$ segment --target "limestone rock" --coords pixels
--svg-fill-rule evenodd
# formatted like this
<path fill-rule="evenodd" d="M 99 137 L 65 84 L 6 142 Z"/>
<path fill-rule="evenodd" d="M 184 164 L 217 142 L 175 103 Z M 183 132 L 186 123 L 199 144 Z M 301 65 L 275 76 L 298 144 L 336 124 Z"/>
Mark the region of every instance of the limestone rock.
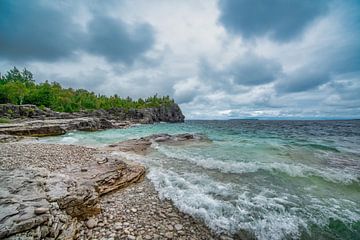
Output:
<path fill-rule="evenodd" d="M 15 235 L 23 239 L 23 232 L 31 232 L 31 236 L 38 238 L 73 239 L 77 232 L 79 227 L 76 219 L 84 219 L 100 213 L 99 197 L 107 193 L 127 186 L 143 179 L 145 172 L 145 168 L 139 165 L 127 163 L 115 158 L 109 158 L 106 163 L 99 165 L 94 161 L 85 166 L 88 171 L 80 171 L 84 167 L 76 165 L 54 172 L 39 168 L 25 169 L 0 170 L 0 239 Z M 91 227 L 97 225 L 88 220 L 87 225 Z"/>
<path fill-rule="evenodd" d="M 114 144 L 109 145 L 105 150 L 111 150 L 127 152 L 133 152 L 139 154 L 145 154 L 149 151 L 150 147 L 153 142 L 164 144 L 180 144 L 192 142 L 207 142 L 211 141 L 205 136 L 200 134 L 194 134 L 187 133 L 183 134 L 172 135 L 166 134 L 156 134 L 145 137 L 138 139 L 133 139 Z"/>
<path fill-rule="evenodd" d="M 34 211 L 35 214 L 38 215 L 44 214 L 49 212 L 49 209 L 47 208 L 35 208 Z"/>
<path fill-rule="evenodd" d="M 18 141 L 22 139 L 22 137 L 12 135 L 4 134 L 0 134 L 0 143 L 2 143 L 13 142 Z"/>
<path fill-rule="evenodd" d="M 85 223 L 88 228 L 90 229 L 94 228 L 97 224 L 97 220 L 94 218 L 90 218 L 90 219 L 85 222 L 87 223 Z"/>
<path fill-rule="evenodd" d="M 47 108 L 40 109 L 34 105 L 22 105 L 4 104 L 0 104 L 0 116 L 13 119 L 28 118 L 45 120 L 43 119 L 73 119 L 85 117 L 94 118 L 101 118 L 109 120 L 126 121 L 132 121 L 142 123 L 150 123 L 163 121 L 166 122 L 183 122 L 185 118 L 181 111 L 180 107 L 175 102 L 174 104 L 159 106 L 159 107 L 140 109 L 132 109 L 114 108 L 107 110 L 82 111 L 73 113 L 59 113 Z"/>

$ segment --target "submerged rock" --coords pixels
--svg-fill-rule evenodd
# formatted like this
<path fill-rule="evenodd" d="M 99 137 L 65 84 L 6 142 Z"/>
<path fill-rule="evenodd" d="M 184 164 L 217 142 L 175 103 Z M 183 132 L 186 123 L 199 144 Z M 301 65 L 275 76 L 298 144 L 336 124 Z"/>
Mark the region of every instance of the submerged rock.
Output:
<path fill-rule="evenodd" d="M 133 152 L 139 154 L 145 154 L 149 151 L 151 146 L 153 142 L 164 144 L 178 144 L 202 142 L 206 142 L 210 141 L 205 135 L 199 134 L 184 133 L 184 134 L 171 135 L 169 134 L 156 134 L 145 137 L 138 139 L 133 139 L 114 144 L 110 144 L 104 149 L 114 151 Z"/>

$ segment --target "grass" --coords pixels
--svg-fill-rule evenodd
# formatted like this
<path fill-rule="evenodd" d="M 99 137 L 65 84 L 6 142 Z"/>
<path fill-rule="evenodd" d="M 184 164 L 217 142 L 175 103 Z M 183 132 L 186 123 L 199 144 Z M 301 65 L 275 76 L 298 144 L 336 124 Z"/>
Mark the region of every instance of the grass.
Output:
<path fill-rule="evenodd" d="M 11 123 L 11 120 L 7 118 L 1 118 L 0 116 L 0 124 Z"/>

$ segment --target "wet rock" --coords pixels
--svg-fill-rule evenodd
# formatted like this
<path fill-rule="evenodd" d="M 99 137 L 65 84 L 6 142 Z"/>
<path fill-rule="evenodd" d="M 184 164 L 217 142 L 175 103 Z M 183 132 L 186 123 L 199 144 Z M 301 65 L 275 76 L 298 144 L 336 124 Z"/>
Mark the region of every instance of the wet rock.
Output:
<path fill-rule="evenodd" d="M 156 134 L 145 137 L 138 139 L 133 139 L 114 144 L 110 144 L 106 149 L 107 150 L 119 151 L 128 152 L 133 152 L 137 154 L 146 154 L 148 153 L 153 142 L 165 144 L 179 144 L 193 142 L 206 142 L 210 141 L 206 136 L 199 134 L 194 134 L 187 133 L 183 134 L 172 135 L 166 134 Z"/>

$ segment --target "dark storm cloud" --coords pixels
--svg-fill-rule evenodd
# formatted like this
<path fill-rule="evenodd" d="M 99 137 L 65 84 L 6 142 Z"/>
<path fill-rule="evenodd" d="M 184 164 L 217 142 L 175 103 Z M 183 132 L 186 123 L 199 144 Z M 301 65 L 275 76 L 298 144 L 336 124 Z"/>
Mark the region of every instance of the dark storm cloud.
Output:
<path fill-rule="evenodd" d="M 220 0 L 219 5 L 221 13 L 220 18 L 220 24 L 221 22 L 228 31 L 239 34 L 246 38 L 268 35 L 272 38 L 279 41 L 287 41 L 299 36 L 310 23 L 322 14 L 326 13 L 328 0 L 303 0 L 299 1 L 281 0 L 275 0 L 271 1 L 267 0 L 259 0 L 255 1 L 251 0 Z"/>
<path fill-rule="evenodd" d="M 78 42 L 81 41 L 81 35 L 77 29 L 78 26 L 71 21 L 69 16 L 66 15 L 66 11 L 60 11 L 53 6 L 47 4 L 45 5 L 38 1 L 31 1 L 21 0 L 17 1 L 5 0 L 0 0 L 0 58 L 11 60 L 24 60 L 39 59 L 47 61 L 51 61 L 71 55 L 78 47 Z"/>
<path fill-rule="evenodd" d="M 309 56 L 303 66 L 296 70 L 283 76 L 277 83 L 275 87 L 281 93 L 301 92 L 313 89 L 337 79 L 342 78 L 347 75 L 351 75 L 355 79 L 360 82 L 360 14 L 359 16 L 360 8 L 359 2 L 353 1 L 340 1 L 332 6 L 335 10 L 341 3 L 343 11 L 342 28 L 337 32 L 337 36 L 330 35 L 326 32 L 322 32 L 323 39 L 316 48 L 317 50 Z M 360 98 L 357 94 L 354 98 Z M 332 42 L 333 37 L 336 41 Z"/>
<path fill-rule="evenodd" d="M 283 79 L 282 79 L 276 84 L 276 88 L 278 92 L 283 93 L 300 92 L 309 90 L 314 88 L 329 81 L 330 80 L 330 76 L 327 72 L 319 70 L 306 68 L 303 68 L 288 75 L 285 75 Z"/>
<path fill-rule="evenodd" d="M 130 63 L 153 45 L 154 41 L 152 29 L 150 25 L 145 24 L 137 25 L 132 29 L 131 29 L 122 22 L 118 20 L 102 16 L 100 16 L 93 19 L 88 25 L 88 42 L 87 49 L 93 54 L 105 56 L 108 61 L 122 61 Z"/>
<path fill-rule="evenodd" d="M 232 61 L 232 62 L 222 69 L 218 70 L 207 61 L 205 60 L 200 61 L 201 77 L 205 79 L 212 79 L 211 84 L 215 90 L 220 88 L 230 92 L 233 90 L 234 85 L 244 86 L 249 87 L 265 84 L 275 81 L 282 73 L 282 68 L 280 64 L 274 60 L 261 57 L 249 52 L 237 58 Z"/>
<path fill-rule="evenodd" d="M 151 48 L 154 42 L 152 29 L 149 25 L 141 24 L 130 26 L 118 19 L 110 18 L 104 15 L 99 14 L 100 11 L 92 12 L 93 18 L 87 25 L 86 29 L 81 28 L 81 26 L 73 21 L 77 13 L 72 7 L 75 7 L 69 2 L 31 1 L 20 0 L 18 1 L 2 0 L 0 3 L 0 58 L 8 60 L 21 61 L 30 60 L 53 61 L 63 58 L 69 57 L 77 51 L 82 51 L 89 52 L 96 55 L 105 57 L 108 61 L 116 61 L 130 64 L 138 57 Z"/>
<path fill-rule="evenodd" d="M 252 54 L 248 54 L 240 58 L 232 63 L 226 70 L 225 74 L 237 84 L 247 86 L 254 86 L 268 83 L 274 81 L 281 73 L 282 68 L 280 64 L 272 60 L 259 57 Z"/>

